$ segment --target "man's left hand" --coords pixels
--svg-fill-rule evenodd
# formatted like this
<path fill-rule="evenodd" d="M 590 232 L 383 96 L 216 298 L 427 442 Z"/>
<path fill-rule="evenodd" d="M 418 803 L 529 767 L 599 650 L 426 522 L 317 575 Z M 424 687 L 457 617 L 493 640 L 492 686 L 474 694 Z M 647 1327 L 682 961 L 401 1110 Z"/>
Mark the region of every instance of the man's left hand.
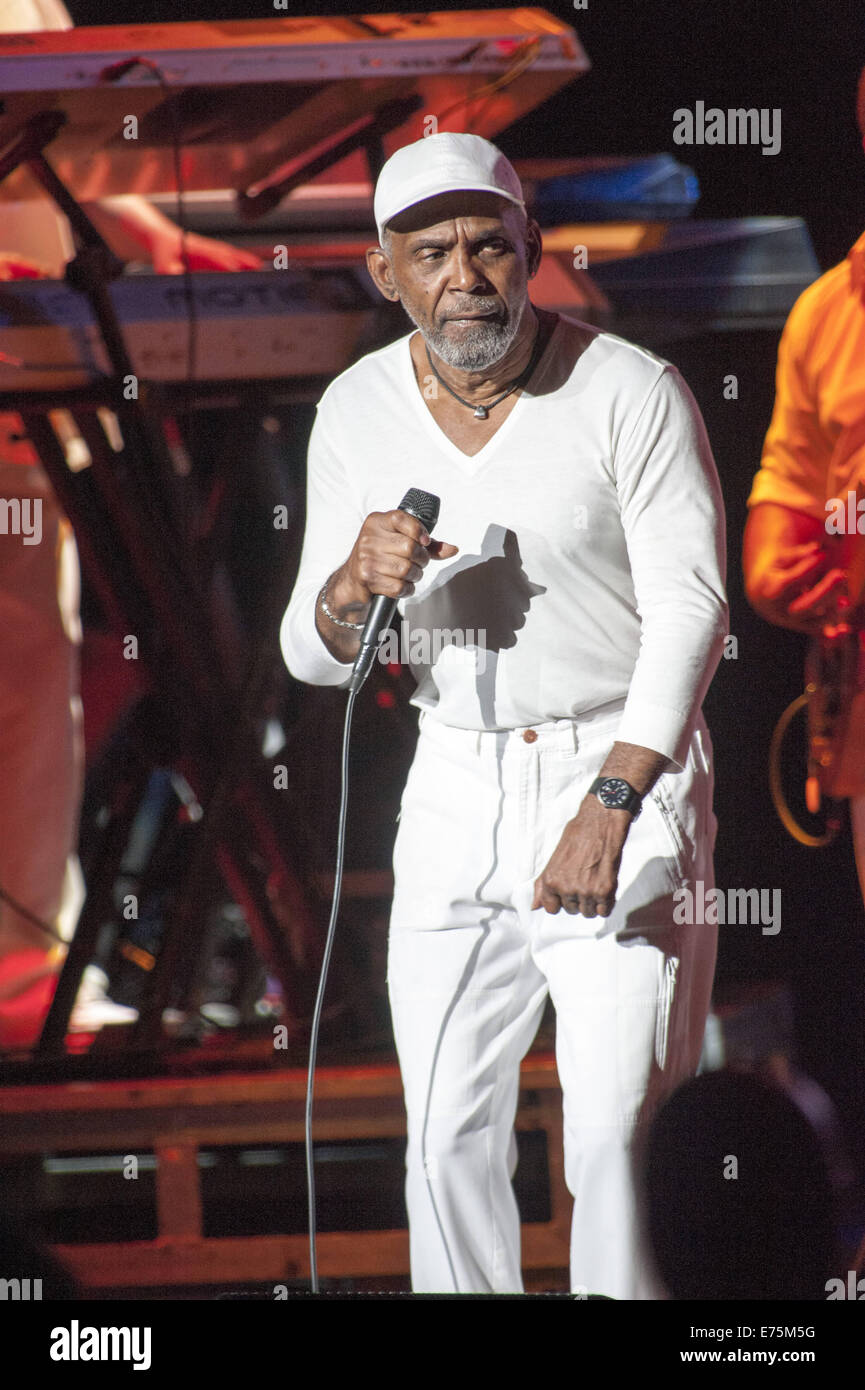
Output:
<path fill-rule="evenodd" d="M 553 915 L 561 909 L 572 915 L 579 913 L 586 917 L 609 916 L 614 907 L 622 850 L 632 819 L 630 811 L 607 808 L 591 793 L 583 801 L 576 816 L 566 825 L 558 845 L 543 872 L 536 881 L 532 910 L 542 907 Z"/>

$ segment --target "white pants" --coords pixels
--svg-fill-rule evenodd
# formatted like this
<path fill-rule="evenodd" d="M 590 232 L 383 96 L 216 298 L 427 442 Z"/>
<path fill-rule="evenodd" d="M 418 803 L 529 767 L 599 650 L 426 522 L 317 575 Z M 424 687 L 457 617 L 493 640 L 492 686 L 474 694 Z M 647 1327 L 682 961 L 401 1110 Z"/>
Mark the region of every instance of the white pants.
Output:
<path fill-rule="evenodd" d="M 537 727 L 534 742 L 518 731 L 480 733 L 449 728 L 422 714 L 418 746 L 403 796 L 394 856 L 395 889 L 389 943 L 388 983 L 408 1116 L 407 1191 L 413 1287 L 418 1292 L 521 1292 L 519 1217 L 511 1184 L 516 1151 L 513 1129 L 521 1061 L 533 1041 L 549 992 L 557 1012 L 557 1065 L 564 1098 L 565 1169 L 574 1204 L 571 1249 L 571 1287 L 622 1299 L 662 1297 L 642 1236 L 633 1164 L 648 1119 L 658 1103 L 697 1068 L 714 973 L 717 928 L 673 924 L 673 891 L 693 877 L 713 886 L 712 861 L 716 824 L 712 809 L 711 743 L 701 718 L 683 772 L 663 774 L 629 831 L 622 855 L 616 907 L 608 919 L 531 910 L 533 886 L 614 742 L 620 712 L 583 722 L 564 721 Z"/>

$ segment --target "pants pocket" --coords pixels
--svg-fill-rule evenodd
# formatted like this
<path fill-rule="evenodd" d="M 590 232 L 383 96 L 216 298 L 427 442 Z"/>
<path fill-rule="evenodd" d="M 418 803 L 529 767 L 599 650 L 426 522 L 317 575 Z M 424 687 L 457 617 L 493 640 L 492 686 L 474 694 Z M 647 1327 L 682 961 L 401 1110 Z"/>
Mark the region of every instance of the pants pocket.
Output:
<path fill-rule="evenodd" d="M 690 876 L 692 865 L 687 843 L 687 838 L 676 808 L 674 800 L 664 783 L 662 778 L 658 778 L 650 793 L 650 801 L 657 811 L 670 852 L 674 874 L 678 886 Z"/>

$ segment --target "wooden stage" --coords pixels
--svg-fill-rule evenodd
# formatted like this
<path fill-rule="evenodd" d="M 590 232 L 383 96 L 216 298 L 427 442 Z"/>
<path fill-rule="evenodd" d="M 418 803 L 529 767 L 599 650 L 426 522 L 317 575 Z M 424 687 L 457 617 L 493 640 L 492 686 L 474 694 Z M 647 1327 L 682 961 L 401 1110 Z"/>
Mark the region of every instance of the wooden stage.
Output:
<path fill-rule="evenodd" d="M 102 1297 L 117 1289 L 160 1290 L 163 1296 L 188 1288 L 304 1283 L 309 1272 L 307 1234 L 208 1237 L 204 1230 L 199 1150 L 210 1146 L 303 1144 L 306 1069 L 270 1067 L 258 1070 L 225 1070 L 213 1075 L 0 1085 L 0 1168 L 43 1157 L 79 1153 L 132 1156 L 143 1153 L 155 1155 L 155 1240 L 129 1240 L 122 1229 L 109 1241 L 54 1244 L 53 1249 L 80 1283 L 85 1296 Z M 561 1098 L 553 1055 L 538 1051 L 523 1062 L 517 1131 L 542 1132 L 546 1141 L 549 1219 L 523 1224 L 523 1264 L 529 1284 L 531 1271 L 567 1269 L 571 1202 L 563 1175 Z M 314 1122 L 315 1144 L 339 1141 L 398 1140 L 406 1135 L 400 1075 L 394 1061 L 366 1065 L 321 1067 L 317 1073 Z M 318 1266 L 321 1280 L 404 1279 L 408 1272 L 408 1235 L 405 1229 L 321 1230 L 318 1237 Z"/>

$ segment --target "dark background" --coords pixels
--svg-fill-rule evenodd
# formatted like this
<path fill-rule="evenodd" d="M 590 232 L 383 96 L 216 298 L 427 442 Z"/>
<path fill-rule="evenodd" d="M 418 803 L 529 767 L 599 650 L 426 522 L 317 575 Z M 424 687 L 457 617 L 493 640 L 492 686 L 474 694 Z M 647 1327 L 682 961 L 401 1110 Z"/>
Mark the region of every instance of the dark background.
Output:
<path fill-rule="evenodd" d="M 593 64 L 591 72 L 497 138 L 510 157 L 671 152 L 696 171 L 702 192 L 696 215 L 705 218 L 776 214 L 805 218 L 823 270 L 842 259 L 865 225 L 865 163 L 854 113 L 856 81 L 865 60 L 865 13 L 854 0 L 753 0 L 731 6 L 712 0 L 593 0 L 581 11 L 560 2 L 545 7 L 573 24 Z M 719 885 L 782 889 L 782 927 L 778 936 L 763 936 L 758 926 L 730 926 L 722 931 L 717 983 L 723 993 L 755 982 L 782 981 L 792 986 L 800 1063 L 834 1098 L 863 1170 L 865 1150 L 865 927 L 847 830 L 829 850 L 807 850 L 793 843 L 779 825 L 769 799 L 766 768 L 768 740 L 779 713 L 802 688 L 803 638 L 767 627 L 750 612 L 741 595 L 740 552 L 746 500 L 771 410 L 777 332 L 706 334 L 661 352 L 681 367 L 704 411 L 725 492 L 728 516 L 731 629 L 739 641 L 738 659 L 722 662 L 705 706 L 716 748 L 717 874 Z M 759 147 L 673 146 L 673 111 L 699 101 L 722 107 L 780 107 L 783 143 L 777 156 L 764 156 Z M 264 18 L 286 14 L 259 0 L 148 0 L 131 6 L 110 0 L 69 0 L 77 24 Z M 371 4 L 298 2 L 290 13 L 345 14 L 371 12 Z M 739 378 L 739 400 L 723 400 L 723 377 L 732 372 Z"/>

